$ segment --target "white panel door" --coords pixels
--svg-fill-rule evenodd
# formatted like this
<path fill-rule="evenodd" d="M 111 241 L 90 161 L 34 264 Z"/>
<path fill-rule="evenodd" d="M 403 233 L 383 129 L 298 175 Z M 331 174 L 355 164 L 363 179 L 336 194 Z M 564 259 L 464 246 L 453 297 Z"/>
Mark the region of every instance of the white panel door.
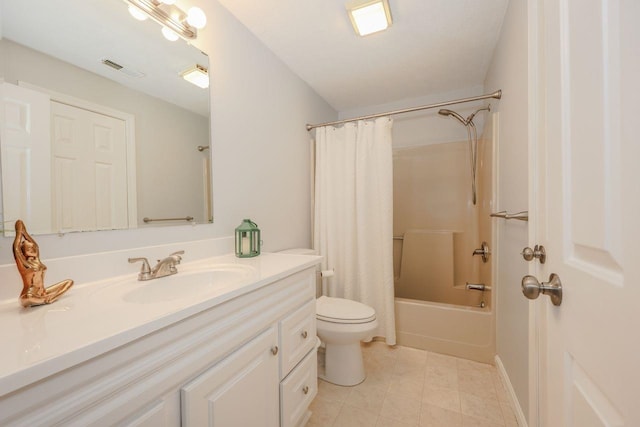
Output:
<path fill-rule="evenodd" d="M 540 20 L 537 27 L 540 42 L 539 87 L 540 116 L 538 162 L 535 166 L 539 196 L 534 216 L 538 229 L 536 242 L 545 245 L 548 261 L 535 270 L 538 280 L 547 282 L 551 273 L 559 274 L 563 287 L 563 300 L 561 306 L 553 306 L 547 296 L 541 295 L 535 303 L 539 316 L 540 348 L 540 424 L 544 426 L 640 426 L 640 291 L 640 198 L 638 172 L 640 137 L 637 124 L 640 120 L 640 31 L 640 3 L 636 0 L 543 0 L 537 2 Z"/>
<path fill-rule="evenodd" d="M 127 162 L 125 122 L 119 119 L 80 108 L 52 101 L 52 137 L 54 157 L 54 222 L 57 232 L 114 229 L 128 229 L 127 196 Z"/>
<path fill-rule="evenodd" d="M 3 82 L 0 86 L 0 150 L 2 177 L 3 226 L 10 232 L 16 219 L 22 219 L 32 234 L 50 233 L 52 229 L 51 204 L 50 114 L 49 97 L 39 92 Z"/>

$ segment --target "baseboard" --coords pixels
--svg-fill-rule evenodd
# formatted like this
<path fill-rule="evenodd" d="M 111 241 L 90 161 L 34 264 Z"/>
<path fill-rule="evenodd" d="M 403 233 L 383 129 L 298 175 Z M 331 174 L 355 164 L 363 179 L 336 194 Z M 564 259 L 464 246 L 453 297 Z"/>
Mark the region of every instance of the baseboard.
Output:
<path fill-rule="evenodd" d="M 496 368 L 505 387 L 507 391 L 511 406 L 514 412 L 519 427 L 528 427 L 527 421 L 514 390 L 500 357 L 497 354 L 495 357 L 495 364 Z"/>

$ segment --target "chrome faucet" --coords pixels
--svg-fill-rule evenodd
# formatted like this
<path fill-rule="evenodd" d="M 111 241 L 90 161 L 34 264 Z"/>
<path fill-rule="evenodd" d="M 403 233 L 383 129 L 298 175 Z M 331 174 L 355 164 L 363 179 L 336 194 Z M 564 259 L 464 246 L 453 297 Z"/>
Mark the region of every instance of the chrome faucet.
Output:
<path fill-rule="evenodd" d="M 141 272 L 138 275 L 138 280 L 143 281 L 150 280 L 175 274 L 178 272 L 176 265 L 180 264 L 182 258 L 180 255 L 184 254 L 183 250 L 176 252 L 161 260 L 159 260 L 155 267 L 151 268 L 147 259 L 143 257 L 135 258 L 129 258 L 127 262 L 132 263 L 140 261 L 142 262 Z"/>

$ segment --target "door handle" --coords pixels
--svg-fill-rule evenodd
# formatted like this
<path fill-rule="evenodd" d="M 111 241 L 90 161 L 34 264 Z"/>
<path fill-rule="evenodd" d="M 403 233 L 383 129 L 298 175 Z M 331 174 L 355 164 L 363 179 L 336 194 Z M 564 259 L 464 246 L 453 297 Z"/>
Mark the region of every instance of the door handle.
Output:
<path fill-rule="evenodd" d="M 550 296 L 552 304 L 558 307 L 562 302 L 562 285 L 559 276 L 554 273 L 552 273 L 549 278 L 549 282 L 540 283 L 534 276 L 528 275 L 524 276 L 522 280 L 522 291 L 525 297 L 532 300 L 537 298 L 540 293 Z"/>
<path fill-rule="evenodd" d="M 535 245 L 534 250 L 529 247 L 525 247 L 521 253 L 521 254 L 526 261 L 530 261 L 535 258 L 539 259 L 540 263 L 543 264 L 546 262 L 546 252 L 544 246 L 540 245 Z"/>

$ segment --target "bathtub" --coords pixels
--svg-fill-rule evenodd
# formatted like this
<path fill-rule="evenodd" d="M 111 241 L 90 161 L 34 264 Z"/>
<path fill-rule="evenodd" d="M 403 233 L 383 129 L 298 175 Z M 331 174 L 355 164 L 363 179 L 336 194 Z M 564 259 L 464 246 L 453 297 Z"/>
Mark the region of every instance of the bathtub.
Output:
<path fill-rule="evenodd" d="M 495 319 L 494 312 L 489 308 L 480 308 L 399 298 L 395 298 L 397 344 L 450 355 L 486 363 L 494 364 L 495 348 Z"/>

